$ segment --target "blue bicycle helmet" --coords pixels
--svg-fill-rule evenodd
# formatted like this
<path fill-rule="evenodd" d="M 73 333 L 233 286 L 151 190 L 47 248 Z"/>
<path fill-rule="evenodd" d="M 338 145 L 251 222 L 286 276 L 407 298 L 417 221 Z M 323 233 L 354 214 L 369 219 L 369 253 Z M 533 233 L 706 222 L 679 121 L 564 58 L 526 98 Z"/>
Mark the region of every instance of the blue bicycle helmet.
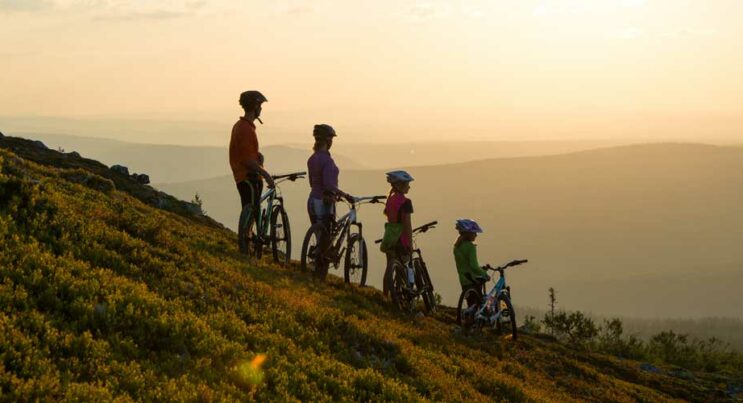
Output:
<path fill-rule="evenodd" d="M 478 224 L 478 223 L 473 220 L 467 219 L 458 219 L 455 226 L 456 230 L 462 232 L 481 233 L 483 232 L 482 228 Z"/>

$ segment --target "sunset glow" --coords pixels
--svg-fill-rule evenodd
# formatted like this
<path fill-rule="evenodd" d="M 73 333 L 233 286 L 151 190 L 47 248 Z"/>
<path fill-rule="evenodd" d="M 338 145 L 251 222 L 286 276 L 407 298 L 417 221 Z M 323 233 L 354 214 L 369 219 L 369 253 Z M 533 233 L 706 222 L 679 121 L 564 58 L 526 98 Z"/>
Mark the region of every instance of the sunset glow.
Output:
<path fill-rule="evenodd" d="M 150 1 L 0 0 L 0 113 L 1 117 L 36 116 L 193 120 L 228 123 L 240 112 L 236 100 L 241 90 L 260 87 L 271 101 L 265 109 L 266 129 L 297 133 L 295 141 L 316 121 L 333 122 L 357 142 L 372 136 L 392 142 L 402 134 L 416 140 L 447 140 L 456 131 L 458 138 L 488 140 L 598 138 L 743 140 L 733 127 L 743 122 L 739 93 L 743 93 L 743 46 L 740 40 L 743 3 L 735 1 L 618 0 L 365 2 L 317 1 Z M 204 137 L 204 144 L 224 143 L 224 136 Z"/>

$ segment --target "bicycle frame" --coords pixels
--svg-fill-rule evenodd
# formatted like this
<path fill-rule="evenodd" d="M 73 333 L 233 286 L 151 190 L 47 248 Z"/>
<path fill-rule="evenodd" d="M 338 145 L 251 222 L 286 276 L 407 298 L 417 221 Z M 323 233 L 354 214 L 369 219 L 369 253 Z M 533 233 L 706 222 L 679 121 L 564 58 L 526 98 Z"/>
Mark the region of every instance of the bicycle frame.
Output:
<path fill-rule="evenodd" d="M 352 231 L 352 228 L 355 227 L 357 232 L 362 239 L 363 237 L 363 224 L 357 221 L 358 215 L 357 206 L 368 203 L 377 203 L 385 196 L 375 196 L 373 197 L 364 197 L 354 198 L 354 201 L 350 205 L 349 211 L 333 223 L 333 228 L 331 228 L 332 240 L 332 249 L 339 252 L 335 254 L 339 260 L 345 251 L 342 247 Z M 341 232 L 337 232 L 339 228 Z"/>
<path fill-rule="evenodd" d="M 509 288 L 506 284 L 505 274 L 501 270 L 499 279 L 491 290 L 485 297 L 483 305 L 478 310 L 475 314 L 475 319 L 487 321 L 491 326 L 499 321 L 502 312 L 497 305 L 498 298 L 505 294 L 508 295 L 509 292 Z M 488 315 L 487 310 L 493 306 L 494 305 L 496 306 L 492 310 L 492 314 Z"/>
<path fill-rule="evenodd" d="M 263 206 L 265 201 L 265 207 L 260 209 L 258 216 L 256 218 L 256 222 L 257 234 L 262 238 L 266 239 L 269 229 L 270 215 L 273 209 L 274 204 L 277 200 L 279 205 L 283 205 L 283 197 L 281 196 L 278 184 L 287 180 L 294 180 L 303 177 L 304 173 L 297 173 L 284 176 L 278 176 L 274 188 L 269 188 L 262 194 L 259 202 L 259 206 Z"/>
<path fill-rule="evenodd" d="M 357 213 L 355 205 L 352 204 L 349 212 L 344 215 L 335 222 L 333 230 L 334 234 L 333 241 L 333 249 L 338 250 L 342 252 L 341 247 L 343 243 L 351 232 L 352 227 L 356 227 L 359 234 L 363 237 L 362 230 L 363 232 L 363 227 L 362 223 L 357 222 Z M 338 227 L 340 228 L 340 232 L 336 232 Z M 343 255 L 339 251 L 338 256 Z"/>
<path fill-rule="evenodd" d="M 418 235 L 425 231 L 417 231 L 413 231 L 412 239 L 414 247 L 413 248 L 411 252 L 409 263 L 412 263 L 413 260 L 416 259 L 416 254 L 418 259 L 423 260 L 422 256 L 422 252 L 420 248 L 417 245 L 416 239 Z"/>
<path fill-rule="evenodd" d="M 435 227 L 438 223 L 437 221 L 433 221 L 422 226 L 416 228 L 412 230 L 412 236 L 413 248 L 408 263 L 412 263 L 412 261 L 416 258 L 416 254 L 418 259 L 423 260 L 422 255 L 421 249 L 417 247 L 417 236 Z"/>
<path fill-rule="evenodd" d="M 269 189 L 261 196 L 259 206 L 263 206 L 265 201 L 266 204 L 264 208 L 260 209 L 260 213 L 256 218 L 256 222 L 257 232 L 260 237 L 265 237 L 268 233 L 269 228 L 268 227 L 269 222 L 268 215 L 270 211 L 272 211 L 273 206 L 276 199 L 282 199 L 276 196 L 276 188 Z"/>
<path fill-rule="evenodd" d="M 423 225 L 412 230 L 412 239 L 414 247 L 409 258 L 407 262 L 403 262 L 399 257 L 395 257 L 403 266 L 408 267 L 412 267 L 415 259 L 419 259 L 422 263 L 424 261 L 422 255 L 421 249 L 417 247 L 416 238 L 419 234 L 426 232 L 430 229 L 434 228 L 439 223 L 436 221 L 434 221 Z M 381 243 L 382 239 L 378 239 L 374 241 L 377 244 Z M 426 290 L 418 290 L 419 293 Z M 412 286 L 416 286 L 413 283 Z M 406 279 L 407 282 L 407 276 Z"/>
<path fill-rule="evenodd" d="M 417 246 L 416 240 L 417 236 L 435 227 L 439 222 L 433 221 L 412 230 L 411 232 L 412 249 L 409 257 L 404 261 L 401 256 L 396 256 L 393 266 L 398 265 L 392 274 L 392 282 L 390 291 L 393 299 L 401 309 L 412 311 L 415 307 L 415 301 L 422 296 L 425 308 L 427 312 L 431 312 L 435 310 L 436 303 L 433 291 L 434 289 L 422 255 L 421 249 Z M 381 243 L 381 238 L 374 243 Z"/>

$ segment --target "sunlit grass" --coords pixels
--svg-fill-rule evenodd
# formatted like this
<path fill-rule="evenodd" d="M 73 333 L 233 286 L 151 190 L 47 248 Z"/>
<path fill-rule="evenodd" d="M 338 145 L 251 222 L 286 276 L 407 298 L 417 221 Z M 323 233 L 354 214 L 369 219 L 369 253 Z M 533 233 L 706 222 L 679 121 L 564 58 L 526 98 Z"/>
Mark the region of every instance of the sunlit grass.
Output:
<path fill-rule="evenodd" d="M 267 358 L 266 354 L 258 354 L 250 361 L 244 361 L 235 366 L 233 370 L 235 375 L 234 377 L 236 381 L 244 387 L 253 388 L 258 387 L 264 380 L 265 375 L 262 369 L 262 367 Z"/>

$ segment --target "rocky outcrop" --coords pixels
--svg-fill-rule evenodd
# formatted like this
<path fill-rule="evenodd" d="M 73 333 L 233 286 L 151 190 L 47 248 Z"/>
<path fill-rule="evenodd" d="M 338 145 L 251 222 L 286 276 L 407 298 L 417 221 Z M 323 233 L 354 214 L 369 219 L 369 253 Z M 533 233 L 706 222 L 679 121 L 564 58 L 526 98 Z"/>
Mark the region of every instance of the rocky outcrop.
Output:
<path fill-rule="evenodd" d="M 131 175 L 132 178 L 137 182 L 141 184 L 146 185 L 150 183 L 149 175 L 145 174 L 136 174 L 136 173 Z"/>
<path fill-rule="evenodd" d="M 59 170 L 56 175 L 66 181 L 79 184 L 106 193 L 114 191 L 124 192 L 146 203 L 185 217 L 190 217 L 211 227 L 224 229 L 223 225 L 208 217 L 198 205 L 180 200 L 163 192 L 157 190 L 149 186 L 150 178 L 147 174 L 136 173 L 131 174 L 126 166 L 120 165 L 108 166 L 96 161 L 88 159 L 75 152 L 64 152 L 50 149 L 42 143 L 31 140 L 9 136 L 1 136 L 0 141 L 0 149 L 5 149 L 15 154 L 11 157 L 6 157 L 2 163 L 3 174 L 12 174 L 23 178 L 33 183 L 40 183 L 39 178 L 31 176 L 25 161 L 29 161 Z"/>
<path fill-rule="evenodd" d="M 50 149 L 42 142 L 37 140 L 32 142 L 38 149 L 45 150 L 46 150 Z"/>
<path fill-rule="evenodd" d="M 146 174 L 129 173 L 129 169 L 125 166 L 117 164 L 110 167 L 110 170 L 117 173 L 121 175 L 128 176 L 133 180 L 139 184 L 146 185 L 150 183 L 150 177 Z"/>
<path fill-rule="evenodd" d="M 120 165 L 117 164 L 110 167 L 111 171 L 118 173 L 122 175 L 129 176 L 129 170 L 127 167 Z"/>

